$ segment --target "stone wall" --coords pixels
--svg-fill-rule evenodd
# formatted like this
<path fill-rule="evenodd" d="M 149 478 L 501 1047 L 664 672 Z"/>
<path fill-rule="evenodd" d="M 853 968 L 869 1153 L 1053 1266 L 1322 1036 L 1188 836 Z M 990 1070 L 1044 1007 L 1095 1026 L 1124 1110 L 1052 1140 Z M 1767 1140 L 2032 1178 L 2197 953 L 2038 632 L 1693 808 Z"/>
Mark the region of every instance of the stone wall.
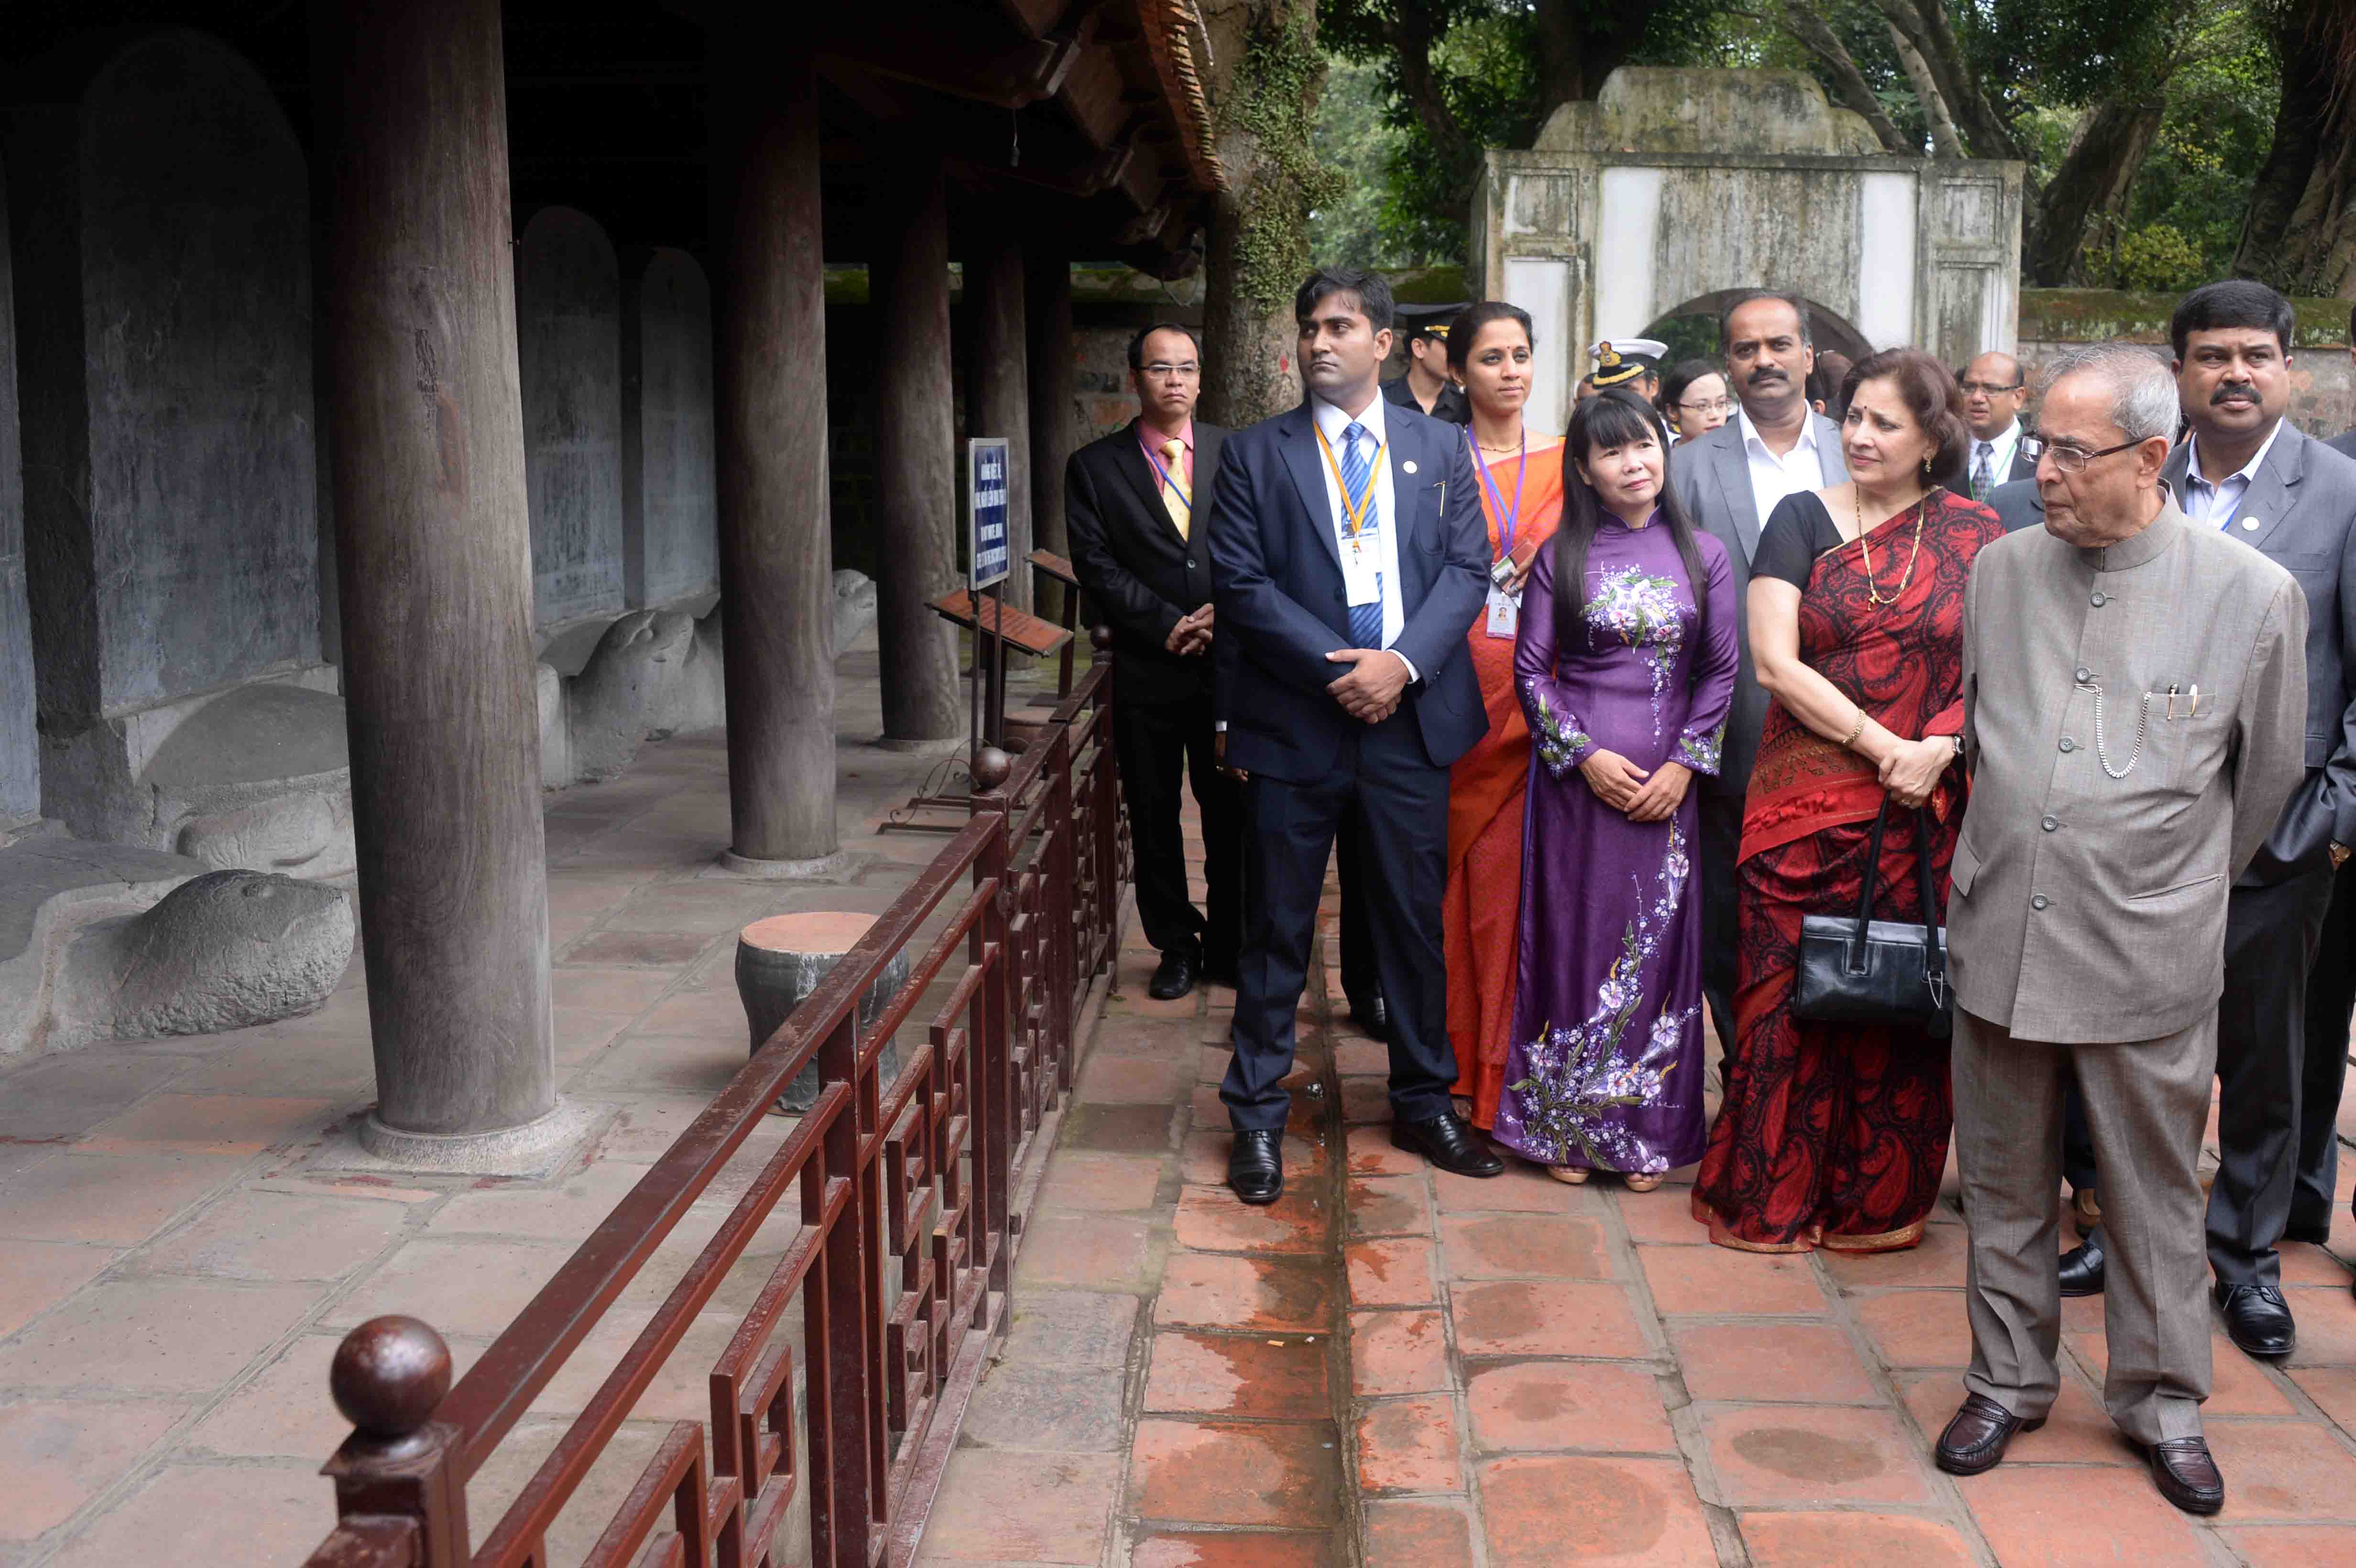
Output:
<path fill-rule="evenodd" d="M 2179 296 L 2092 290 L 2024 290 L 2019 329 L 2020 356 L 2033 380 L 2038 368 L 2069 348 L 2087 343 L 2119 340 L 2151 344 L 2165 353 L 2169 345 L 2169 321 Z M 2356 368 L 2350 353 L 2350 302 L 2338 300 L 2295 300 L 2298 320 L 2292 357 L 2292 422 L 2310 435 L 2329 438 L 2356 426 Z"/>

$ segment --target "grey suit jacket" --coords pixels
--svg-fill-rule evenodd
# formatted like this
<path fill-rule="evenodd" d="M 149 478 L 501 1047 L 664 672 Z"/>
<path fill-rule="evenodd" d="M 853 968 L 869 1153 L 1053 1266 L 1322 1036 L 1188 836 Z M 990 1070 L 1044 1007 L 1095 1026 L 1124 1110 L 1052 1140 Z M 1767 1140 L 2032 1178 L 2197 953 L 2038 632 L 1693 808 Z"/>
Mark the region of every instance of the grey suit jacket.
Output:
<path fill-rule="evenodd" d="M 2330 842 L 2356 844 L 2356 464 L 2285 422 L 2223 535 L 2249 545 L 2293 573 L 2308 602 L 2305 775 L 2284 816 L 2247 871 L 2245 880 L 2262 886 L 2328 866 Z M 2190 442 L 2172 452 L 2162 471 L 2173 495 L 2183 496 Z"/>
<path fill-rule="evenodd" d="M 2344 455 L 2356 460 L 2356 430 L 2352 430 L 2324 443 Z"/>
<path fill-rule="evenodd" d="M 1696 526 L 1718 538 L 1726 548 L 1733 578 L 1740 660 L 1719 775 L 1699 781 L 1704 793 L 1740 795 L 1746 793 L 1760 741 L 1768 699 L 1756 678 L 1748 640 L 1747 602 L 1750 565 L 1762 530 L 1738 419 L 1672 449 L 1670 484 Z M 1840 427 L 1821 415 L 1810 414 L 1825 485 L 1845 483 L 1848 476 L 1840 449 Z"/>
<path fill-rule="evenodd" d="M 2145 532 L 2106 549 L 2078 549 L 2042 529 L 2012 533 L 1980 550 L 1966 593 L 1964 629 L 1965 739 L 1973 787 L 1953 862 L 1946 933 L 1956 1003 L 2025 1040 L 2064 1043 L 2152 1040 L 2190 1026 L 2221 997 L 2229 884 L 2257 852 L 2301 774 L 2306 694 L 2307 600 L 2287 571 L 2187 518 L 2169 502 Z"/>
<path fill-rule="evenodd" d="M 1987 504 L 1995 510 L 2008 533 L 2017 532 L 2032 528 L 2042 528 L 2045 519 L 2043 505 L 2035 481 L 2032 477 L 1998 485 L 1990 493 Z"/>

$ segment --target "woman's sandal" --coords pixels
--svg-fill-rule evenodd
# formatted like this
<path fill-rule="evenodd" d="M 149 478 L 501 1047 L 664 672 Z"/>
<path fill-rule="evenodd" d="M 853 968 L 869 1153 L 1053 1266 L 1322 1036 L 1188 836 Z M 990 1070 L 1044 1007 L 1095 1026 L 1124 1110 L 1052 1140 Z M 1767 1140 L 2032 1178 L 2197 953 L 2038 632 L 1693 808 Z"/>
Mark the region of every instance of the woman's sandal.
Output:
<path fill-rule="evenodd" d="M 1639 1193 L 1653 1191 L 1661 1186 L 1665 1178 L 1660 1175 L 1630 1174 L 1623 1178 L 1627 1190 Z"/>
<path fill-rule="evenodd" d="M 1547 1174 L 1556 1180 L 1573 1185 L 1583 1185 L 1590 1179 L 1590 1171 L 1586 1168 L 1561 1166 L 1547 1166 Z"/>

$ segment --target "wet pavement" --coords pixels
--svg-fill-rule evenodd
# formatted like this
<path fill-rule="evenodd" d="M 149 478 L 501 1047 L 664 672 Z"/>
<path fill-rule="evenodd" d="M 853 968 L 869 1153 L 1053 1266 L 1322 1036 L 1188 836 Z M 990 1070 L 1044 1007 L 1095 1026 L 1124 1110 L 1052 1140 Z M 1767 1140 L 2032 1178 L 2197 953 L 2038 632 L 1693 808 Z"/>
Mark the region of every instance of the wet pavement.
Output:
<path fill-rule="evenodd" d="M 1358 1034 L 1312 975 L 1280 1203 L 1245 1210 L 1223 1188 L 1226 1120 L 1216 1097 L 1234 998 L 1222 987 L 1164 1005 L 1143 995 L 1154 958 L 1132 930 L 1110 1010 L 1081 1075 L 1018 1272 L 1013 1335 L 980 1390 L 921 1549 L 919 1561 L 1183 1568 L 1554 1568 L 1560 1564 L 2072 1568 L 2075 1564 L 2271 1568 L 2356 1563 L 2356 1300 L 2351 1300 L 2346 1158 L 2337 1251 L 2286 1245 L 2284 1273 L 2301 1344 L 2285 1365 L 2259 1365 L 2219 1338 L 2207 1432 L 2229 1485 L 2224 1514 L 2196 1522 L 2165 1504 L 2100 1409 L 2102 1301 L 2067 1303 L 2062 1397 L 2051 1420 L 1987 1476 L 1960 1480 L 1934 1469 L 1929 1446 L 1962 1396 L 1964 1241 L 1952 1182 L 1921 1248 L 1880 1256 L 1743 1254 L 1711 1246 L 1688 1212 L 1689 1169 L 1647 1195 L 1603 1179 L 1571 1189 L 1519 1162 L 1490 1182 L 1440 1174 L 1388 1144 L 1382 1047 Z"/>

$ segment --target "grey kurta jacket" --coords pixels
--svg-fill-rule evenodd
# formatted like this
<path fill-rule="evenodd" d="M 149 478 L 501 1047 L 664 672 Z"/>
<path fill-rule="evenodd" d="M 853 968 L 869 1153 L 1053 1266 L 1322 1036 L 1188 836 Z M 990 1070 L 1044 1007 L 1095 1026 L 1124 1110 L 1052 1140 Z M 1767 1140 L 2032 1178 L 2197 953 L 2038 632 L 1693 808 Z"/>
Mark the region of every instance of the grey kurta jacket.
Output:
<path fill-rule="evenodd" d="M 2190 524 L 2171 501 L 2145 532 L 2106 549 L 2077 549 L 2040 528 L 2008 535 L 1980 551 L 1967 592 L 1964 633 L 1965 735 L 1973 791 L 1954 859 L 1947 934 L 1958 1005 L 2023 1039 L 2065 1043 L 2147 1040 L 2187 1028 L 2219 999 L 2229 885 L 2256 852 L 2304 770 L 2307 603 L 2292 575 L 2252 549 Z"/>

